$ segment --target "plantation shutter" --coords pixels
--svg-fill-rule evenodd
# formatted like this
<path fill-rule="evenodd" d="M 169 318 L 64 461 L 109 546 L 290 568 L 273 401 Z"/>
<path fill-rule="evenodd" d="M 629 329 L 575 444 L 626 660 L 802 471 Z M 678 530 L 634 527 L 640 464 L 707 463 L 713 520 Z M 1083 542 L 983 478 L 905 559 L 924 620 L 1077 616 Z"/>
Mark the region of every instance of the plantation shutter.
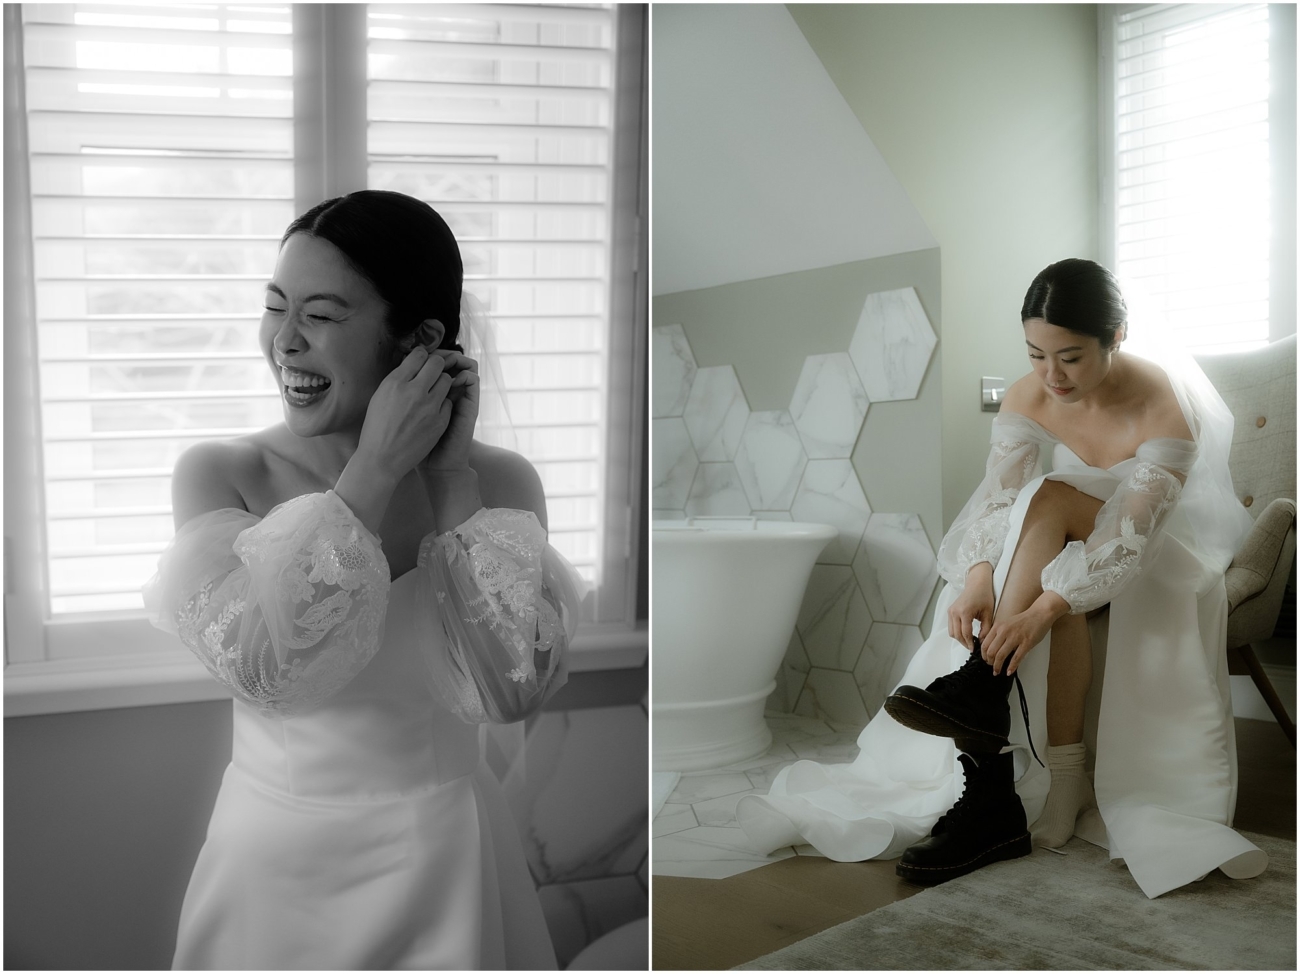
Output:
<path fill-rule="evenodd" d="M 577 7 L 432 4 L 371 4 L 368 8 L 368 179 L 371 188 L 396 190 L 427 201 L 445 218 L 461 243 L 468 290 L 494 320 L 517 448 L 535 464 L 545 486 L 552 542 L 590 580 L 600 582 L 606 475 L 603 463 L 608 395 L 610 221 L 615 18 L 609 6 Z"/>
<path fill-rule="evenodd" d="M 143 608 L 139 591 L 173 532 L 169 487 L 172 467 L 182 449 L 204 437 L 240 435 L 281 419 L 278 391 L 257 349 L 261 289 L 274 262 L 279 235 L 293 217 L 291 12 L 287 6 L 24 4 L 23 9 L 31 177 L 49 578 L 52 614 Z"/>
<path fill-rule="evenodd" d="M 1193 349 L 1210 350 L 1221 344 L 1266 343 L 1269 337 L 1270 216 L 1269 17 L 1267 5 L 1181 4 L 1151 6 L 1117 16 L 1115 26 L 1116 154 L 1116 270 L 1122 279 L 1137 283 Z"/>

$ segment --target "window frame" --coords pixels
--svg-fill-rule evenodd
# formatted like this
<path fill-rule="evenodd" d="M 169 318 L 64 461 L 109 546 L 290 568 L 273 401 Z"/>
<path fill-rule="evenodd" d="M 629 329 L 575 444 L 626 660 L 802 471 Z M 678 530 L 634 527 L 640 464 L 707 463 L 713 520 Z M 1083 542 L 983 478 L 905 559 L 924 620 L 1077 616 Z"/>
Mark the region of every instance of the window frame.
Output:
<path fill-rule="evenodd" d="M 1296 244 L 1297 219 L 1296 96 L 1296 6 L 1289 4 L 1267 3 L 1270 23 L 1270 76 L 1274 79 L 1269 100 L 1270 135 L 1269 140 L 1273 219 L 1270 246 L 1269 313 L 1269 342 L 1274 342 L 1295 333 L 1297 305 Z M 1100 4 L 1097 9 L 1099 66 L 1098 76 L 1099 216 L 1099 258 L 1106 267 L 1117 266 L 1117 189 L 1118 183 L 1116 73 L 1116 22 L 1120 16 L 1158 5 L 1149 3 Z"/>
<path fill-rule="evenodd" d="M 69 618 L 49 617 L 44 528 L 44 482 L 38 382 L 30 186 L 26 136 L 21 5 L 11 4 L 3 10 L 5 63 L 4 222 L 5 531 L 4 552 L 5 717 L 228 699 L 230 695 L 174 637 L 152 627 L 143 613 L 88 613 Z M 648 134 L 648 66 L 645 4 L 616 6 L 617 65 L 610 263 L 610 321 L 629 325 L 610 329 L 606 506 L 607 523 L 625 519 L 621 532 L 606 532 L 606 556 L 614 554 L 626 570 L 616 582 L 621 609 L 613 621 L 581 628 L 571 648 L 570 668 L 573 672 L 641 667 L 649 655 L 646 621 L 637 618 L 638 590 L 648 586 L 648 563 L 637 518 L 644 518 L 648 316 Z M 366 187 L 365 4 L 295 4 L 293 9 L 295 197 L 299 211 L 323 198 Z M 325 116 L 322 105 L 343 103 L 342 114 Z M 14 571 L 20 566 L 37 566 L 37 571 Z"/>

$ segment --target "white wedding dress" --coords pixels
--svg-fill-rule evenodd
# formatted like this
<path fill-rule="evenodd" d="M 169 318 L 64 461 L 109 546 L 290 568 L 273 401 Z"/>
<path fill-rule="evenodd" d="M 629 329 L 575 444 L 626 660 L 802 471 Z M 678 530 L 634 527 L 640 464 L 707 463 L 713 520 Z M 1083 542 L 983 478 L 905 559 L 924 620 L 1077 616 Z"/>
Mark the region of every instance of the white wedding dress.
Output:
<path fill-rule="evenodd" d="M 1136 456 L 1107 469 L 1089 466 L 1040 424 L 1007 410 L 995 418 L 986 476 L 939 546 L 939 570 L 948 583 L 938 597 L 930 636 L 916 653 L 899 683 L 921 687 L 962 665 L 969 652 L 947 633 L 946 617 L 971 565 L 985 560 L 994 565 L 994 592 L 1000 595 L 1028 506 L 1044 479 L 1061 480 L 1105 502 L 1088 541 L 1070 543 L 1043 572 L 1043 588 L 1060 593 L 1077 613 L 1109 604 L 1108 615 L 1092 622 L 1094 673 L 1085 738 L 1095 762 L 1097 808 L 1079 817 L 1076 834 L 1108 850 L 1112 859 L 1123 860 L 1141 890 L 1152 898 L 1200 878 L 1217 867 L 1236 879 L 1257 876 L 1268 864 L 1264 853 L 1230 828 L 1236 797 L 1236 755 L 1225 651 L 1227 607 L 1223 573 L 1252 522 L 1232 491 L 1227 465 L 1233 417 L 1189 356 L 1175 366 L 1162 361 L 1196 441 L 1153 438 L 1140 446 Z M 737 807 L 738 822 L 762 852 L 805 842 L 838 862 L 895 857 L 923 837 L 962 793 L 963 775 L 952 741 L 903 728 L 882 709 L 858 736 L 860 755 L 849 764 L 825 765 L 800 760 L 779 772 L 767 796 L 746 796 Z M 1031 757 L 1020 707 L 1011 706 L 1016 785 L 1030 824 L 1042 813 L 1051 774 Z M 1043 754 L 1050 635 L 1024 658 L 1018 670 L 1029 705 L 1029 729 L 1038 752 Z"/>
<path fill-rule="evenodd" d="M 181 969 L 554 969 L 554 952 L 516 829 L 495 778 L 481 759 L 479 722 L 516 720 L 564 683 L 564 653 L 576 619 L 581 583 L 529 511 L 483 510 L 453 532 L 424 539 L 417 567 L 392 581 L 380 545 L 332 491 L 295 498 L 260 518 L 233 508 L 198 516 L 180 529 L 145 592 L 156 625 L 176 634 L 235 695 L 233 753 L 184 902 L 173 967 Z"/>

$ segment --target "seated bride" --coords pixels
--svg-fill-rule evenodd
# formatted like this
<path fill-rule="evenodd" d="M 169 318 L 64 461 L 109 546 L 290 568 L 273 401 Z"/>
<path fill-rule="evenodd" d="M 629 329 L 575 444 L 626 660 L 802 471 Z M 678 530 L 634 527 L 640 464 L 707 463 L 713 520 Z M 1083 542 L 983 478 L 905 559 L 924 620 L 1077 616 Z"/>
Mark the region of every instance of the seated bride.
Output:
<path fill-rule="evenodd" d="M 937 561 L 944 580 L 930 637 L 912 659 L 903 680 L 859 737 L 860 755 L 850 765 L 826 766 L 802 760 L 781 771 L 766 797 L 748 796 L 737 805 L 738 822 L 763 851 L 807 841 L 833 860 L 901 857 L 896 872 L 909 881 L 929 886 L 1079 835 L 1124 861 L 1140 888 L 1152 898 L 1218 869 L 1237 879 L 1258 875 L 1267 865 L 1263 852 L 1231 829 L 1236 769 L 1224 652 L 1227 605 L 1223 574 L 1252 521 L 1232 491 L 1227 464 L 1233 417 L 1190 357 L 1169 346 L 1133 352 L 1126 306 L 1113 274 L 1093 261 L 1074 259 L 1051 264 L 1033 280 L 1020 314 L 1032 372 L 1011 386 L 993 426 L 985 477 L 942 541 Z M 1104 644 L 1093 647 L 1087 618 L 1107 607 Z M 1008 698 L 1014 680 L 1020 705 L 1014 716 Z M 1034 742 L 1046 742 L 1044 763 Z"/>

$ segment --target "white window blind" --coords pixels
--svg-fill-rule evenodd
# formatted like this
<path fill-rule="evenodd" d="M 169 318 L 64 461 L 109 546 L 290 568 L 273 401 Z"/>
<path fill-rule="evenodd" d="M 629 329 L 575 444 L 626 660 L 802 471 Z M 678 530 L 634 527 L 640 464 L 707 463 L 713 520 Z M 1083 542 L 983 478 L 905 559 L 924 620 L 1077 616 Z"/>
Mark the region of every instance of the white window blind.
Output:
<path fill-rule="evenodd" d="M 172 466 L 183 448 L 203 437 L 239 435 L 280 419 L 277 391 L 258 350 L 259 293 L 274 259 L 279 235 L 293 217 L 292 107 L 290 15 L 288 6 L 24 4 L 24 35 L 50 604 L 51 614 L 142 608 L 139 591 L 173 532 L 169 489 Z"/>
<path fill-rule="evenodd" d="M 368 6 L 368 178 L 371 188 L 397 190 L 430 202 L 447 220 L 461 244 L 468 290 L 494 320 L 517 448 L 535 464 L 546 490 L 551 541 L 590 581 L 601 582 L 604 516 L 608 503 L 604 445 L 607 431 L 611 176 L 615 19 L 613 8 L 443 4 L 373 4 Z"/>
<path fill-rule="evenodd" d="M 1269 340 L 1271 199 L 1270 156 L 1270 24 L 1267 4 L 1180 4 L 1151 6 L 1116 15 L 1114 27 L 1115 195 L 1116 272 L 1126 285 L 1134 285 L 1158 312 L 1185 336 L 1187 347 L 1201 351 L 1264 344 Z"/>

